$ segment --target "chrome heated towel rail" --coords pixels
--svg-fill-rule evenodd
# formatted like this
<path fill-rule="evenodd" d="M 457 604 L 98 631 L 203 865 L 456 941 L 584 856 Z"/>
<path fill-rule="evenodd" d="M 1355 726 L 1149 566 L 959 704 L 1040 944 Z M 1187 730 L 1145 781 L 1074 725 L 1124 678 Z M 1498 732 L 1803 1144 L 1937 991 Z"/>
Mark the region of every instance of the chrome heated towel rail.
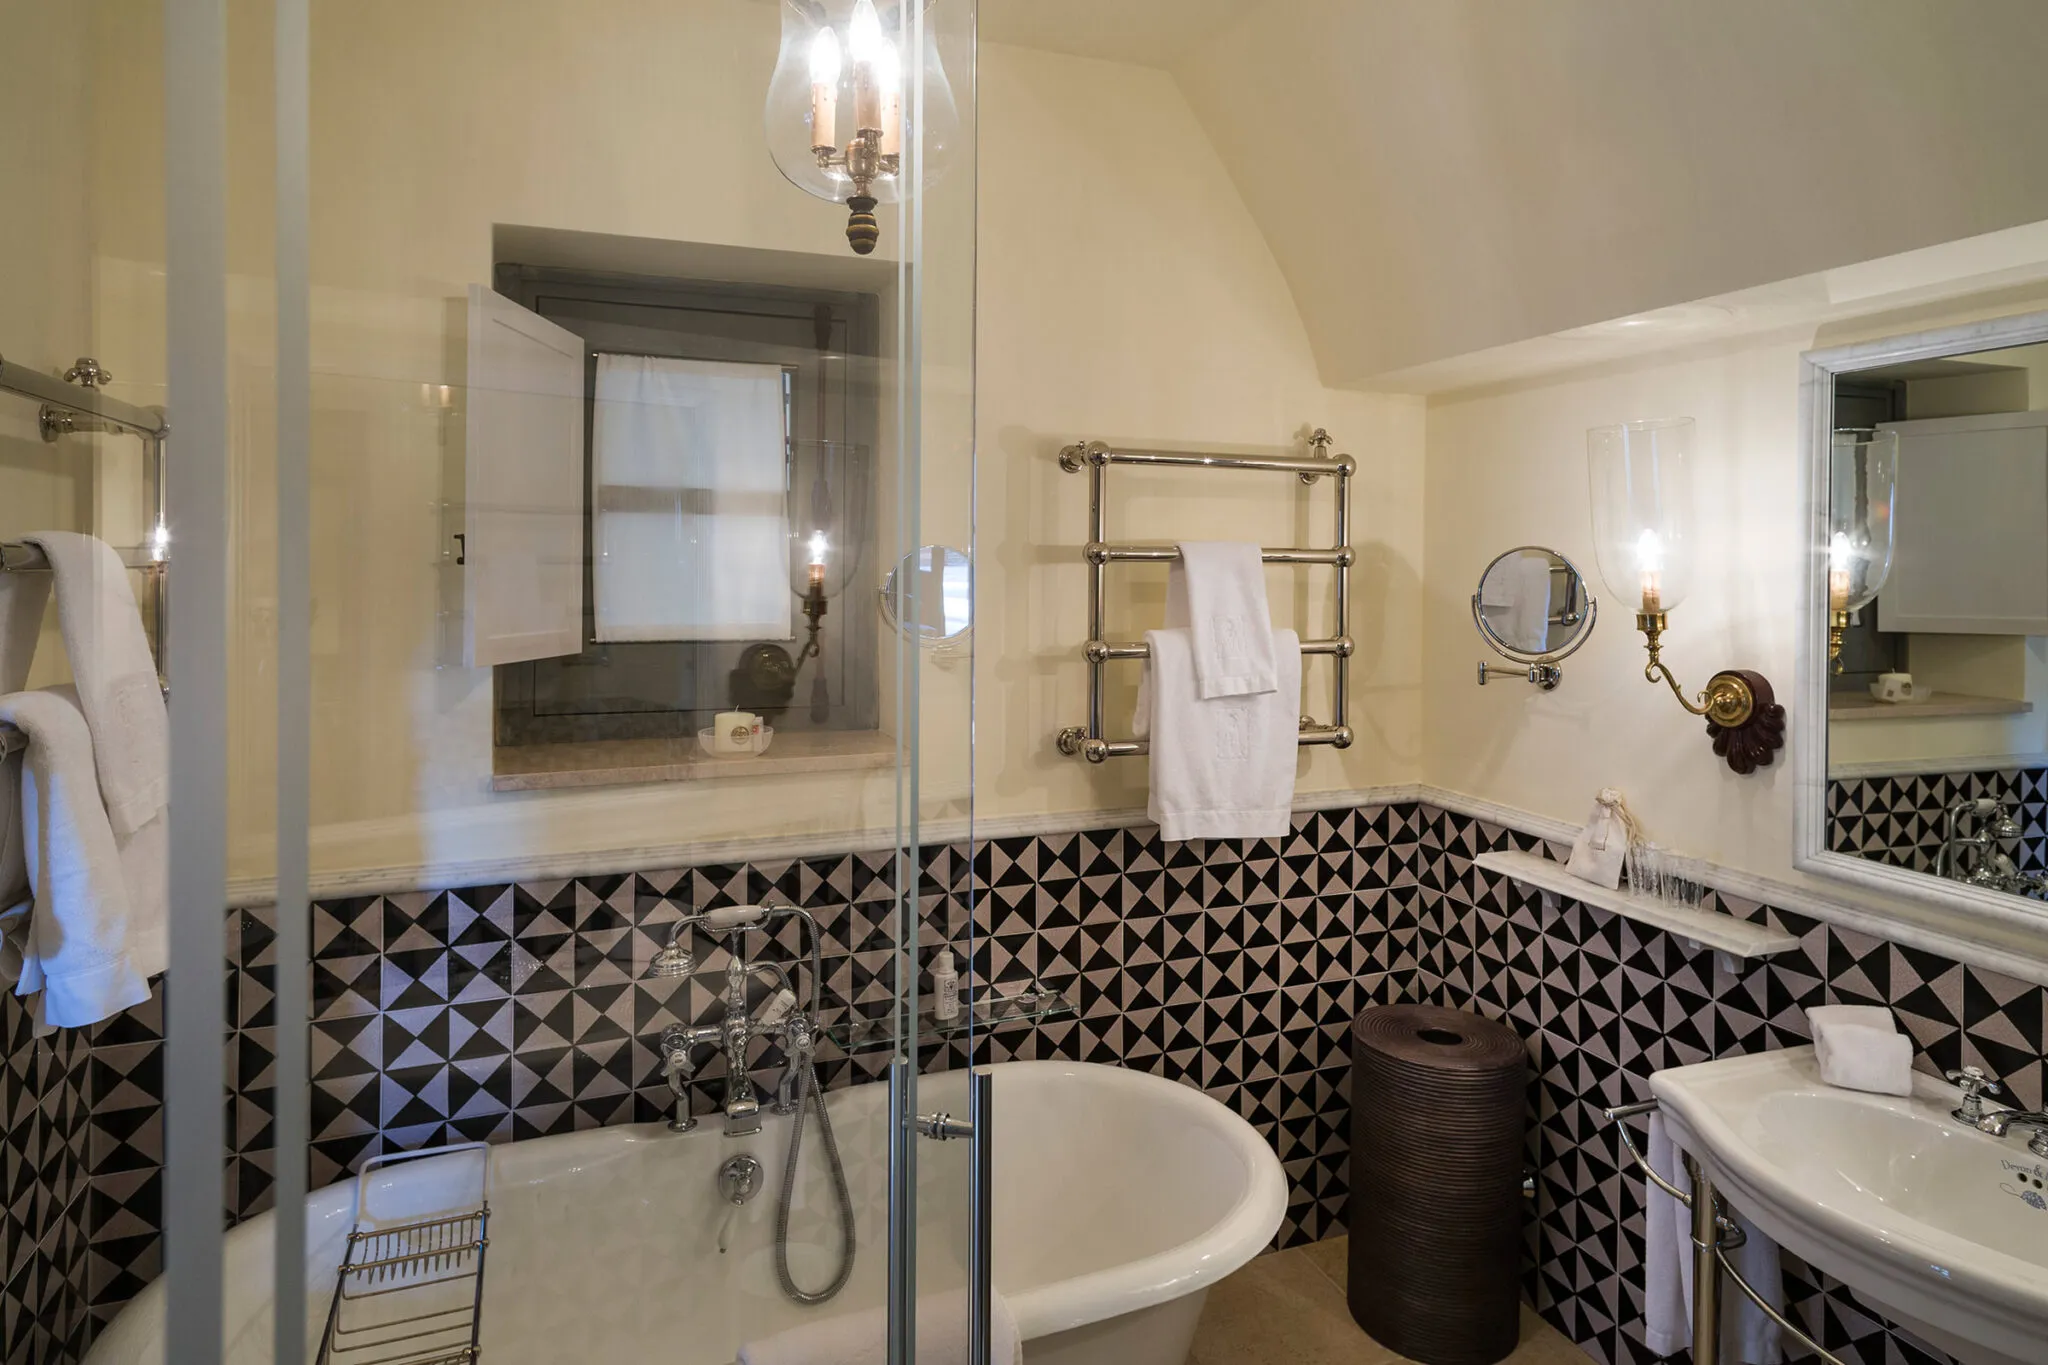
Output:
<path fill-rule="evenodd" d="M 1089 637 L 1082 651 L 1089 667 L 1089 716 L 1087 726 L 1065 726 L 1055 737 L 1061 753 L 1095 762 L 1148 753 L 1145 740 L 1114 740 L 1105 735 L 1103 665 L 1112 660 L 1147 658 L 1149 651 L 1144 642 L 1113 642 L 1106 639 L 1105 571 L 1116 562 L 1171 562 L 1179 557 L 1175 546 L 1112 545 L 1107 542 L 1105 476 L 1110 465 L 1261 471 L 1292 474 L 1310 486 L 1327 475 L 1336 480 L 1335 543 L 1329 547 L 1264 547 L 1263 562 L 1335 567 L 1336 636 L 1300 640 L 1302 655 L 1328 655 L 1336 661 L 1331 722 L 1325 725 L 1303 715 L 1297 743 L 1345 748 L 1353 742 L 1353 732 L 1347 721 L 1348 668 L 1354 645 L 1349 632 L 1349 572 L 1355 557 L 1350 543 L 1349 482 L 1357 467 L 1351 454 L 1331 454 L 1331 437 L 1318 427 L 1310 439 L 1310 455 L 1299 457 L 1263 456 L 1123 449 L 1096 440 L 1063 447 L 1059 457 L 1061 468 L 1071 474 L 1087 469 L 1090 479 L 1090 539 L 1083 552 L 1089 567 Z"/>

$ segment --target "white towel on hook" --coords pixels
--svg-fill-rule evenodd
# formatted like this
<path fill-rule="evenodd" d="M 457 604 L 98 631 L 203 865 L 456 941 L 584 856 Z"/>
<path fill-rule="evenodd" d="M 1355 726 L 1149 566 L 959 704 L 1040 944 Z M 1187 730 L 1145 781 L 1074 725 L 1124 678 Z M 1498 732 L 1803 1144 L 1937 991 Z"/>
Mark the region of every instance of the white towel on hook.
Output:
<path fill-rule="evenodd" d="M 1197 694 L 1201 699 L 1271 693 L 1279 686 L 1271 616 L 1265 590 L 1262 550 L 1257 544 L 1230 542 L 1183 542 L 1178 545 L 1179 557 L 1170 568 L 1166 627 L 1186 626 L 1191 630 Z"/>
<path fill-rule="evenodd" d="M 43 550 L 51 565 L 60 628 L 83 715 L 91 731 L 93 758 L 107 815 L 117 836 L 127 838 L 164 812 L 168 798 L 168 719 L 155 662 L 125 566 L 113 550 L 97 538 L 70 532 L 42 531 L 23 538 Z"/>
<path fill-rule="evenodd" d="M 1690 1349 L 1692 1337 L 1693 1270 L 1690 1213 L 1680 1202 L 1645 1179 L 1645 1344 L 1659 1358 Z M 1780 1328 L 1732 1284 L 1723 1279 L 1722 1341 L 1733 1345 L 1741 1365 L 1779 1365 L 1783 1358 Z M 1782 1311 L 1782 1277 L 1778 1247 L 1737 1212 L 1735 1221 L 1746 1233 L 1745 1243 L 1732 1256 L 1744 1278 L 1773 1300 L 1773 1306 Z M 1688 1187 L 1680 1152 L 1672 1141 L 1661 1114 L 1651 1114 L 1645 1157 L 1652 1169 L 1682 1190 Z"/>
<path fill-rule="evenodd" d="M 22 813 L 32 898 L 25 915 L 17 907 L 5 915 L 7 943 L 0 965 L 13 968 L 17 995 L 28 997 L 38 1033 L 97 1022 L 149 998 L 149 977 L 165 969 L 167 956 L 163 889 L 144 886 L 145 896 L 132 895 L 126 857 L 103 806 L 88 723 L 67 688 L 0 695 L 0 719 L 20 729 L 29 739 L 22 770 Z M 158 817 L 128 840 L 146 862 L 162 865 L 165 821 Z"/>
<path fill-rule="evenodd" d="M 1150 788 L 1147 811 L 1166 839 L 1279 837 L 1288 833 L 1298 756 L 1301 655 L 1298 638 L 1291 630 L 1272 631 L 1278 686 L 1264 695 L 1202 699 L 1197 693 L 1190 633 L 1185 627 L 1147 632 L 1148 656 L 1134 720 L 1134 733 L 1150 740 Z"/>

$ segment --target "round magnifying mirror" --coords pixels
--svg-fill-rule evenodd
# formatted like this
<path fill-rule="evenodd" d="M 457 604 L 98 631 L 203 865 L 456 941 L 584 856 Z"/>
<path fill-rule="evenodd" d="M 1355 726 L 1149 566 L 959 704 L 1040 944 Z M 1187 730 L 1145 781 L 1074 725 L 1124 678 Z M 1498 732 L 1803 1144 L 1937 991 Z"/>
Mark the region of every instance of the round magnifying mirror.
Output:
<path fill-rule="evenodd" d="M 970 556 L 958 548 L 927 544 L 905 556 L 887 575 L 879 593 L 882 615 L 891 628 L 906 632 L 929 647 L 963 642 L 972 626 L 972 570 Z"/>
<path fill-rule="evenodd" d="M 1577 568 L 1559 552 L 1540 546 L 1520 546 L 1505 552 L 1487 565 L 1472 600 L 1473 617 L 1480 633 L 1497 653 L 1524 665 L 1554 663 L 1578 649 L 1592 631 L 1598 608 Z"/>

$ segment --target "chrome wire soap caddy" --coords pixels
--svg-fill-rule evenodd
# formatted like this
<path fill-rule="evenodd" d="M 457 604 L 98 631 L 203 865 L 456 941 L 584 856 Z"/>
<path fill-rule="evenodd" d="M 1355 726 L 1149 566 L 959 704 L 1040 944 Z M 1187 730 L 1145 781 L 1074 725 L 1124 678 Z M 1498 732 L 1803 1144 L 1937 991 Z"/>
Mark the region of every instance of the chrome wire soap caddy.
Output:
<path fill-rule="evenodd" d="M 1262 547 L 1262 562 L 1335 567 L 1337 571 L 1335 594 L 1336 635 L 1326 638 L 1300 639 L 1303 656 L 1326 655 L 1335 661 L 1331 723 L 1324 725 L 1305 715 L 1300 718 L 1298 744 L 1348 748 L 1355 736 L 1347 721 L 1348 667 L 1354 646 L 1348 630 L 1349 574 L 1355 555 L 1350 543 L 1349 482 L 1357 467 L 1353 455 L 1331 452 L 1332 438 L 1318 427 L 1309 439 L 1310 453 L 1303 457 L 1241 455 L 1114 448 L 1098 440 L 1067 445 L 1059 454 L 1061 468 L 1070 473 L 1089 471 L 1091 496 L 1090 539 L 1083 552 L 1090 567 L 1089 636 L 1083 651 L 1090 669 L 1088 725 L 1063 727 L 1056 736 L 1060 752 L 1099 764 L 1110 758 L 1147 754 L 1147 740 L 1112 740 L 1105 735 L 1103 665 L 1109 661 L 1149 657 L 1145 642 L 1112 642 L 1105 639 L 1105 571 L 1108 564 L 1122 562 L 1172 562 L 1180 556 L 1176 546 L 1113 545 L 1106 542 L 1106 472 L 1111 465 L 1263 471 L 1292 474 L 1309 486 L 1326 476 L 1335 478 L 1335 543 L 1329 547 Z"/>
<path fill-rule="evenodd" d="M 318 1356 L 318 1365 L 474 1365 L 479 1360 L 484 1263 L 488 1240 L 488 1146 L 482 1142 L 369 1159 L 358 1178 L 356 1208 Z M 431 1179 L 416 1163 L 428 1157 L 448 1158 L 456 1168 L 453 1180 L 440 1170 Z"/>

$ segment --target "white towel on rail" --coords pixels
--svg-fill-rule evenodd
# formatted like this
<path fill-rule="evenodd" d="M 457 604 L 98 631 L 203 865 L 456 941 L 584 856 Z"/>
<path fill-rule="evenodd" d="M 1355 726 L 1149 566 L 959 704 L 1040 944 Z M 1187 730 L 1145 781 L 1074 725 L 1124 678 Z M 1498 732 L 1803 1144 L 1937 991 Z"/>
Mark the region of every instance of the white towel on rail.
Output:
<path fill-rule="evenodd" d="M 1270 609 L 1266 595 L 1261 547 L 1255 544 L 1234 542 L 1183 542 L 1178 545 L 1179 556 L 1169 571 L 1167 628 L 1185 625 L 1191 630 L 1197 694 L 1201 699 L 1266 694 L 1279 686 Z"/>
<path fill-rule="evenodd" d="M 1659 1358 L 1690 1349 L 1692 1336 L 1693 1268 L 1689 1211 L 1680 1202 L 1645 1179 L 1645 1344 Z M 1724 1353 L 1733 1350 L 1731 1365 L 1778 1365 L 1783 1359 L 1780 1328 L 1724 1278 L 1721 1333 Z M 1746 1243 L 1734 1253 L 1734 1262 L 1747 1281 L 1772 1298 L 1775 1308 L 1783 1309 L 1779 1248 L 1738 1213 L 1734 1218 L 1747 1234 Z M 1645 1158 L 1654 1170 L 1682 1190 L 1688 1187 L 1680 1152 L 1672 1141 L 1661 1114 L 1651 1114 Z"/>
<path fill-rule="evenodd" d="M 1133 730 L 1150 741 L 1150 787 L 1148 811 L 1166 839 L 1279 837 L 1288 833 L 1298 754 L 1301 656 L 1298 638 L 1289 630 L 1272 632 L 1278 686 L 1267 694 L 1206 700 L 1197 695 L 1190 632 L 1185 628 L 1147 631 L 1148 654 Z"/>
<path fill-rule="evenodd" d="M 52 568 L 59 623 L 82 713 L 92 733 L 92 752 L 104 805 L 115 834 L 125 839 L 162 814 L 168 801 L 168 718 L 154 659 L 125 565 L 111 548 L 95 537 L 62 531 L 40 531 L 23 538 L 43 550 Z"/>
<path fill-rule="evenodd" d="M 149 998 L 148 977 L 164 970 L 168 952 L 161 884 L 134 895 L 126 857 L 102 801 L 91 730 L 75 698 L 65 688 L 0 695 L 0 718 L 28 736 L 21 783 L 23 822 L 32 898 L 26 914 L 11 913 L 8 928 L 9 949 L 0 964 L 14 968 L 16 993 L 27 998 L 39 1033 L 93 1023 Z M 162 865 L 165 821 L 159 816 L 128 840 L 145 862 Z"/>
<path fill-rule="evenodd" d="M 26 688 L 48 597 L 50 581 L 46 574 L 0 573 L 0 695 Z M 29 895 L 20 805 L 20 776 L 24 757 L 19 752 L 0 758 L 0 910 L 23 900 Z"/>

